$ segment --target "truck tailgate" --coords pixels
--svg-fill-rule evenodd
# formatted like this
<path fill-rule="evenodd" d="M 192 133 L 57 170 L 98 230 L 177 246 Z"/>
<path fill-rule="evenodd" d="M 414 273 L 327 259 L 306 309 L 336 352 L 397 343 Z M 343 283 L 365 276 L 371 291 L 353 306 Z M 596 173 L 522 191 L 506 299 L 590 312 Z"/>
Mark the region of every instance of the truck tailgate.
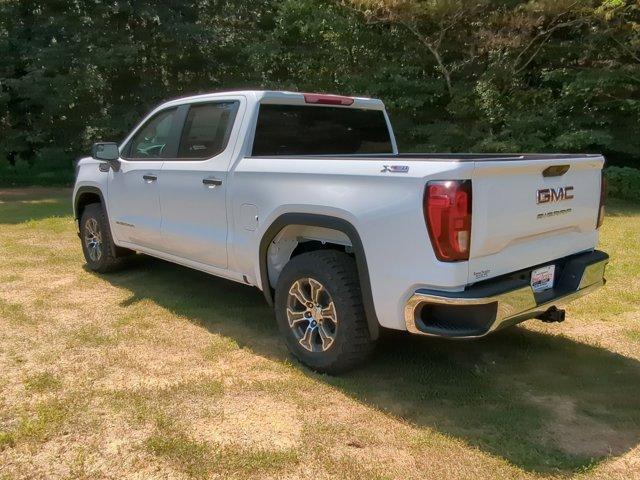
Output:
<path fill-rule="evenodd" d="M 595 248 L 599 236 L 596 227 L 600 198 L 601 171 L 604 161 L 600 155 L 581 158 L 559 156 L 558 158 L 476 161 L 472 180 L 473 190 L 473 204 L 469 272 L 469 283 L 475 282 L 532 266 L 539 265 L 575 253 Z"/>

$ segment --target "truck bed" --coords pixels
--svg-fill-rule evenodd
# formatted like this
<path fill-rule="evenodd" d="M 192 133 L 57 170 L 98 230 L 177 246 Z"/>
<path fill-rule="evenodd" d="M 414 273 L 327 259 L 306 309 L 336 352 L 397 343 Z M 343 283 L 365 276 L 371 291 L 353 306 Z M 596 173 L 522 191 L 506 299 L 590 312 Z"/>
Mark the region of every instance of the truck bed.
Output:
<path fill-rule="evenodd" d="M 351 155 L 280 155 L 264 156 L 266 158 L 298 158 L 339 160 L 344 159 L 378 160 L 434 161 L 471 162 L 494 161 L 520 161 L 543 160 L 565 160 L 600 157 L 600 154 L 528 154 L 512 153 L 508 154 L 500 153 L 491 154 L 483 153 L 397 153 L 399 154 Z M 263 156 L 254 156 L 258 158 Z"/>
<path fill-rule="evenodd" d="M 556 160 L 565 160 L 581 158 L 598 157 L 598 154 L 558 154 L 554 153 L 544 154 L 531 154 L 511 153 L 507 154 L 501 153 L 490 154 L 484 153 L 402 153 L 388 157 L 392 158 L 430 160 L 438 161 L 447 160 L 462 162 L 497 161 L 516 161 L 539 160 L 547 160 L 551 159 Z"/>

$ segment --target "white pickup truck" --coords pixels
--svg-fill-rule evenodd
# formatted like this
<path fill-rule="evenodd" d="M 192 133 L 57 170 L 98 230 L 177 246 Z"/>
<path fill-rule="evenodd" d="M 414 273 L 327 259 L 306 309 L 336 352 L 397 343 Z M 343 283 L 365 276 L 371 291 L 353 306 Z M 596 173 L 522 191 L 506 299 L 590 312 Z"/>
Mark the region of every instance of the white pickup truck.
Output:
<path fill-rule="evenodd" d="M 275 310 L 278 325 L 291 352 L 314 370 L 335 373 L 352 367 L 371 353 L 381 327 L 425 335 L 461 338 L 479 337 L 530 318 L 562 322 L 565 312 L 555 307 L 603 285 L 607 254 L 595 249 L 603 213 L 602 156 L 556 154 L 399 154 L 384 104 L 377 99 L 271 91 L 241 91 L 200 95 L 169 101 L 152 110 L 121 144 L 95 143 L 91 157 L 79 160 L 72 204 L 88 268 L 100 273 L 115 269 L 130 253 L 139 252 L 259 288 Z"/>

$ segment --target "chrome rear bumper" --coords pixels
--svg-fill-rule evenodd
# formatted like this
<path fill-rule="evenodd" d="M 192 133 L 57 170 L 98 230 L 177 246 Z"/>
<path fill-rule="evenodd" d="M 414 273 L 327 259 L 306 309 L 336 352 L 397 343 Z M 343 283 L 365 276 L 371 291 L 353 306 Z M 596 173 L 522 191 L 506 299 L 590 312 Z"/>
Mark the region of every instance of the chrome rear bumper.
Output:
<path fill-rule="evenodd" d="M 604 273 L 609 256 L 602 252 L 595 251 L 561 260 L 564 264 L 562 272 L 553 289 L 546 292 L 535 294 L 526 279 L 527 272 L 518 272 L 520 286 L 511 289 L 516 281 L 512 278 L 485 282 L 481 285 L 471 287 L 464 292 L 451 293 L 428 290 L 417 290 L 406 303 L 404 315 L 407 330 L 413 334 L 462 338 L 472 338 L 481 337 L 501 328 L 540 316 L 551 307 L 565 304 L 591 292 L 605 284 Z M 495 292 L 484 296 L 488 292 Z"/>

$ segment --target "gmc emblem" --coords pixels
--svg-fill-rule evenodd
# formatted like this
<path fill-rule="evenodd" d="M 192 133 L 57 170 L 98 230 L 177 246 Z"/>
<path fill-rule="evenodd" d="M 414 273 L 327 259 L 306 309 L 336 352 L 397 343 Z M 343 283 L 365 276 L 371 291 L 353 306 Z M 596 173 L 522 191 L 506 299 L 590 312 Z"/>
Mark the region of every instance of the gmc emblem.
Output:
<path fill-rule="evenodd" d="M 564 186 L 566 187 L 550 188 L 541 189 L 537 190 L 537 204 L 543 204 L 573 199 L 574 197 L 572 193 L 574 188 L 573 186 Z"/>

